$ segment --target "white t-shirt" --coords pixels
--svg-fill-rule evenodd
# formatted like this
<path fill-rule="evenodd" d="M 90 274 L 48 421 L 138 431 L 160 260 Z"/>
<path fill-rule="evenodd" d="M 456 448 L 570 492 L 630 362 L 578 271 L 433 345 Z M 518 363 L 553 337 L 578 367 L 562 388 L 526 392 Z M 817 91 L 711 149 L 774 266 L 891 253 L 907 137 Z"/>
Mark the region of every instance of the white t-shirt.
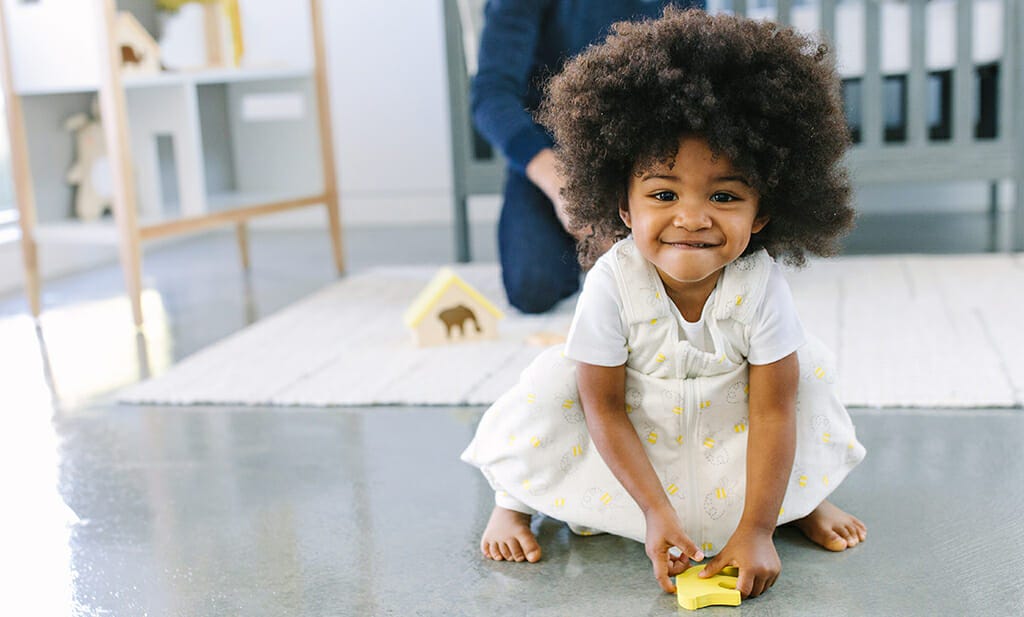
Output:
<path fill-rule="evenodd" d="M 624 318 L 623 304 L 609 259 L 599 259 L 587 275 L 580 295 L 565 347 L 566 356 L 576 361 L 601 366 L 619 366 L 626 362 L 629 327 Z M 796 350 L 805 343 L 805 335 L 787 282 L 780 267 L 776 262 L 769 275 L 764 298 L 751 323 L 748 363 L 756 365 L 769 364 L 783 358 Z M 706 313 L 712 306 L 718 287 L 707 300 L 698 322 L 687 322 L 673 302 L 668 302 L 680 328 L 680 337 L 702 351 L 711 351 L 712 343 L 706 322 Z"/>

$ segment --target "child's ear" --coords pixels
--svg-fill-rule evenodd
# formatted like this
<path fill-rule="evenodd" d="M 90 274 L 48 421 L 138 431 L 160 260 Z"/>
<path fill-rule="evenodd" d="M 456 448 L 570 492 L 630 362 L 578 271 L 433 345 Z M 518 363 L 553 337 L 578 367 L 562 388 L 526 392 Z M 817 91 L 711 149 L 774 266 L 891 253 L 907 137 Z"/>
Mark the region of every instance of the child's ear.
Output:
<path fill-rule="evenodd" d="M 755 219 L 752 226 L 752 234 L 759 233 L 767 225 L 770 220 L 770 216 L 766 215 L 763 215 L 756 218 Z"/>
<path fill-rule="evenodd" d="M 631 229 L 631 223 L 630 214 L 628 208 L 623 208 L 619 207 L 619 214 L 620 218 L 626 226 L 626 227 Z"/>

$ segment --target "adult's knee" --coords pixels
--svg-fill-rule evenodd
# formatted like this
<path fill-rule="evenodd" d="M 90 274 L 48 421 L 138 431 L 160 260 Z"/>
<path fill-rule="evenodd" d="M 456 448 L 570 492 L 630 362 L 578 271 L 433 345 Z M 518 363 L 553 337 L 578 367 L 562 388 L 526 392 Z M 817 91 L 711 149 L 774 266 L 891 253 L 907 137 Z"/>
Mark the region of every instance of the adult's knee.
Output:
<path fill-rule="evenodd" d="M 544 313 L 552 308 L 560 301 L 570 296 L 578 290 L 578 274 L 571 279 L 559 280 L 550 276 L 538 275 L 530 276 L 526 273 L 507 273 L 504 277 L 507 296 L 510 304 L 523 313 L 532 314 Z"/>

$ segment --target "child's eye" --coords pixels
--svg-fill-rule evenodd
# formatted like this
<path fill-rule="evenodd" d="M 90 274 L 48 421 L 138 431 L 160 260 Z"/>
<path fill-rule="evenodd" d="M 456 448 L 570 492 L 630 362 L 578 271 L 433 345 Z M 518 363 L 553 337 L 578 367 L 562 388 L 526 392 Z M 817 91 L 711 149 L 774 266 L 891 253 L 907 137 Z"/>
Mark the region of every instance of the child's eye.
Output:
<path fill-rule="evenodd" d="M 722 192 L 716 192 L 710 197 L 711 201 L 719 203 L 728 203 L 739 199 L 730 194 Z"/>
<path fill-rule="evenodd" d="M 658 191 L 651 196 L 658 201 L 672 201 L 676 199 L 676 196 L 674 192 L 666 190 L 662 191 Z"/>

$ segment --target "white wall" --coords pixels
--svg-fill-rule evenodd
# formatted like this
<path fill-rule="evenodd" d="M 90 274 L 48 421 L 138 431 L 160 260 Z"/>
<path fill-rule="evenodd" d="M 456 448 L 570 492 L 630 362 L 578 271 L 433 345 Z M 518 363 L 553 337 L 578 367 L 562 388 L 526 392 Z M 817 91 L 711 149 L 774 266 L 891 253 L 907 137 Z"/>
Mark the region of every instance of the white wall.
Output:
<path fill-rule="evenodd" d="M 397 0 L 389 3 L 328 1 L 323 3 L 328 72 L 343 224 L 351 226 L 425 223 L 448 224 L 452 214 L 451 156 L 443 13 L 441 0 Z M 310 209 L 257 220 L 258 226 L 323 226 L 324 216 Z M 495 208 L 488 208 L 485 217 L 494 218 Z"/>
<path fill-rule="evenodd" d="M 449 118 L 442 4 L 440 0 L 399 0 L 391 2 L 324 2 L 332 106 L 344 221 L 350 224 L 377 223 L 443 222 L 450 220 L 452 184 L 450 162 Z"/>

